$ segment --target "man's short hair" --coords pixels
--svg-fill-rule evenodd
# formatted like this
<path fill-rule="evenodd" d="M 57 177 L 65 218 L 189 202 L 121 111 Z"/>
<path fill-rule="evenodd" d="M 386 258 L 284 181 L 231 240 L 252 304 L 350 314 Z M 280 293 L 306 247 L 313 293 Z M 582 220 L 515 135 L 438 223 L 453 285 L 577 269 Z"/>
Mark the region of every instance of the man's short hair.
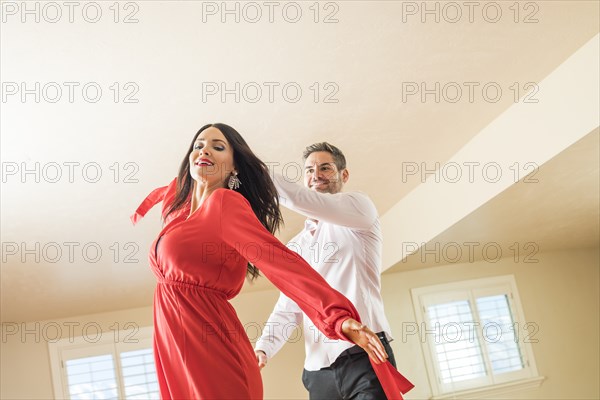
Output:
<path fill-rule="evenodd" d="M 338 170 L 341 171 L 346 168 L 346 160 L 344 155 L 340 149 L 326 142 L 319 142 L 306 147 L 306 148 L 303 154 L 303 161 L 306 161 L 310 154 L 314 152 L 320 152 L 322 151 L 331 153 Z"/>

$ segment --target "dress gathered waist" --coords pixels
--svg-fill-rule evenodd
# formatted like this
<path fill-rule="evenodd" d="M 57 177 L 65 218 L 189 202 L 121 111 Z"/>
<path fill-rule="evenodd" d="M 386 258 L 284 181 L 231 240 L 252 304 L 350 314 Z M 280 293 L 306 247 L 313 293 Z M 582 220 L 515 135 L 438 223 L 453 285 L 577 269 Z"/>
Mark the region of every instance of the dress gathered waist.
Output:
<path fill-rule="evenodd" d="M 228 294 L 221 290 L 198 284 L 193 283 L 171 280 L 161 277 L 156 279 L 159 284 L 188 288 L 205 291 L 227 298 Z"/>

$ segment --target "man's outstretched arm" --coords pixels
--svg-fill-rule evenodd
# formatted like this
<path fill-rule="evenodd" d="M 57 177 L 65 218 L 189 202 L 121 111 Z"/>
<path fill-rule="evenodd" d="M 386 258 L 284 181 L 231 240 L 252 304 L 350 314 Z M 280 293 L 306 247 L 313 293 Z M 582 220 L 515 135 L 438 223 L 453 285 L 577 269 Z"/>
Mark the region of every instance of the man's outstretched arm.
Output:
<path fill-rule="evenodd" d="M 372 201 L 364 194 L 357 192 L 342 192 L 334 194 L 316 192 L 295 183 L 289 182 L 280 174 L 274 174 L 274 181 L 282 205 L 309 218 L 355 229 L 367 229 L 371 227 L 377 217 L 377 211 Z"/>
<path fill-rule="evenodd" d="M 283 346 L 287 342 L 288 336 L 294 331 L 294 327 L 302 324 L 303 315 L 296 303 L 281 293 L 279 298 L 264 328 L 261 336 L 255 346 L 255 352 L 257 356 L 257 361 L 261 369 L 266 366 L 267 360 L 273 357 Z"/>

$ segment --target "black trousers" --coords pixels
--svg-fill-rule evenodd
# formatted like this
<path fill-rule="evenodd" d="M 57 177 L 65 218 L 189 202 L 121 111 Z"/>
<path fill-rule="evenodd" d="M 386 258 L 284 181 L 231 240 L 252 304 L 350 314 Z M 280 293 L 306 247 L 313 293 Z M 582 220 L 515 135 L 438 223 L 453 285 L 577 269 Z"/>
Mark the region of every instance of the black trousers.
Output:
<path fill-rule="evenodd" d="M 354 346 L 341 354 L 331 366 L 317 371 L 303 371 L 302 380 L 305 387 L 309 392 L 309 400 L 373 400 L 386 399 L 385 394 L 371 365 L 367 353 L 358 346 Z M 395 359 L 391 348 L 383 333 L 377 333 L 389 357 L 389 361 L 396 367 Z"/>

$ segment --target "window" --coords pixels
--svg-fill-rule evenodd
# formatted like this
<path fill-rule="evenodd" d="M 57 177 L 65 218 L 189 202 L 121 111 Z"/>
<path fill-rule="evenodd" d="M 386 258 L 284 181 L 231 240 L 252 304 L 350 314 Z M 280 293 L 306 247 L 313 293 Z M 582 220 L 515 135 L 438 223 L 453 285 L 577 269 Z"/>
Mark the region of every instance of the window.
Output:
<path fill-rule="evenodd" d="M 138 399 L 159 398 L 158 386 L 152 348 L 147 348 L 139 350 L 124 352 L 120 354 L 123 383 L 125 391 L 125 399 Z"/>
<path fill-rule="evenodd" d="M 103 355 L 79 358 L 68 360 L 64 363 L 66 370 L 69 398 L 74 399 L 99 398 L 106 399 L 116 398 L 117 394 L 117 387 L 115 373 L 114 362 L 112 354 Z"/>
<path fill-rule="evenodd" d="M 106 333 L 104 338 L 96 336 L 91 340 L 85 337 L 69 338 L 60 340 L 55 343 L 49 343 L 49 347 L 55 395 L 56 398 L 81 399 L 159 399 L 159 394 L 151 341 L 152 332 L 151 328 L 144 328 L 135 331 L 135 336 L 125 331 Z"/>
<path fill-rule="evenodd" d="M 513 276 L 503 276 L 425 287 L 411 290 L 418 326 L 434 398 L 454 397 L 459 392 L 463 395 L 482 395 L 485 390 L 497 394 L 539 385 L 544 378 L 538 376 L 531 345 L 536 342 L 537 324 L 525 320 Z"/>

